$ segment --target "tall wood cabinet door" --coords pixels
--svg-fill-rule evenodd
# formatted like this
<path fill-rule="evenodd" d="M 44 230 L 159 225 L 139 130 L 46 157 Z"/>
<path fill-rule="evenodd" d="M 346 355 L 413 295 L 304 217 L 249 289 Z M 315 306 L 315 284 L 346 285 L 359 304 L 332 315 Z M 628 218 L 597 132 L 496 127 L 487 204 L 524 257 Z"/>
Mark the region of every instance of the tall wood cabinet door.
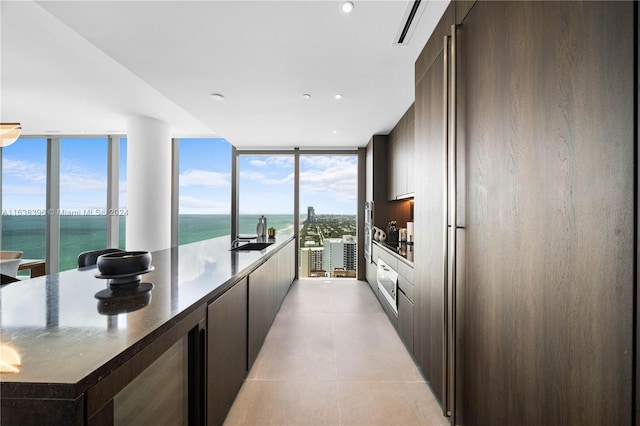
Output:
<path fill-rule="evenodd" d="M 445 225 L 444 221 L 445 149 L 444 131 L 445 107 L 443 98 L 444 88 L 444 54 L 442 50 L 416 87 L 415 116 L 415 156 L 421 163 L 415 170 L 416 183 L 414 208 L 415 232 L 415 267 L 414 354 L 419 364 L 437 397 L 442 403 L 444 394 L 443 373 L 443 328 L 445 275 L 444 254 Z"/>
<path fill-rule="evenodd" d="M 456 355 L 464 370 L 462 411 L 465 425 L 630 425 L 632 418 L 634 215 L 634 4 L 630 2 L 477 2 L 458 30 L 459 83 L 464 86 L 464 99 L 458 99 L 466 148 L 466 276 L 464 282 L 464 352 Z M 417 242 L 425 236 L 416 231 Z"/>
<path fill-rule="evenodd" d="M 245 378 L 247 370 L 247 279 L 245 277 L 219 298 L 209 305 L 207 319 L 207 422 L 208 426 L 222 425 L 227 414 Z"/>
<path fill-rule="evenodd" d="M 276 295 L 272 285 L 273 279 L 272 275 L 274 271 L 272 267 L 271 259 L 270 259 L 249 275 L 248 292 L 248 368 L 251 368 L 256 359 L 275 316 L 276 304 Z"/>
<path fill-rule="evenodd" d="M 405 163 L 405 172 L 406 180 L 405 193 L 415 193 L 415 181 L 414 176 L 415 164 L 414 160 L 415 154 L 415 106 L 411 106 L 407 113 L 406 130 L 405 153 L 406 162 Z"/>
<path fill-rule="evenodd" d="M 388 200 L 395 200 L 398 188 L 398 181 L 397 177 L 398 171 L 398 162 L 399 160 L 398 147 L 400 143 L 399 138 L 399 130 L 397 125 L 390 133 L 388 139 L 388 145 L 387 160 L 388 164 L 387 166 L 388 170 L 387 193 Z"/>

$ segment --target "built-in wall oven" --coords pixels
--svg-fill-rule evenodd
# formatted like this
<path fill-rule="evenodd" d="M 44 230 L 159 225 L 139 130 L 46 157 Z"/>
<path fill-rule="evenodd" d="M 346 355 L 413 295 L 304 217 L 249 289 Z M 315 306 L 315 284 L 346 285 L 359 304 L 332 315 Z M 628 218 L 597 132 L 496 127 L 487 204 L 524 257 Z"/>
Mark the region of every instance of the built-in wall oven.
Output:
<path fill-rule="evenodd" d="M 372 251 L 373 237 L 373 228 L 374 224 L 373 219 L 373 201 L 365 202 L 364 211 L 364 257 L 367 262 L 371 263 L 373 260 L 371 255 Z"/>
<path fill-rule="evenodd" d="M 398 313 L 397 292 L 398 273 L 394 270 L 385 262 L 381 258 L 377 258 L 377 283 L 379 291 L 392 309 L 396 314 Z"/>

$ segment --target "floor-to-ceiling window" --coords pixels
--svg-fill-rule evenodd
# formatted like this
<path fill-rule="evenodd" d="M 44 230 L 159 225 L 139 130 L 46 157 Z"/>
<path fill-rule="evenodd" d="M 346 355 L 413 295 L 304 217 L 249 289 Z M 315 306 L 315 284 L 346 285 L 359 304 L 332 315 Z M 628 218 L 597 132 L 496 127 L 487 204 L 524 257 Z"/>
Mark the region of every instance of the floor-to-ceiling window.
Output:
<path fill-rule="evenodd" d="M 357 265 L 357 212 L 358 168 L 357 155 L 300 155 L 300 186 L 299 191 L 300 207 L 300 234 L 299 277 L 356 277 Z"/>
<path fill-rule="evenodd" d="M 126 249 L 126 219 L 128 211 L 127 206 L 127 142 L 127 138 L 120 138 L 119 159 L 119 168 L 118 172 L 119 178 L 118 186 L 119 196 L 118 194 L 119 202 L 118 214 L 119 216 L 119 241 L 118 248 L 122 249 Z"/>
<path fill-rule="evenodd" d="M 2 149 L 2 231 L 1 246 L 2 250 L 23 251 L 23 258 L 45 258 L 46 224 L 46 183 L 47 141 L 43 138 L 20 138 L 19 141 Z"/>
<path fill-rule="evenodd" d="M 102 249 L 107 247 L 107 207 L 106 203 L 107 185 L 107 138 L 63 138 L 60 142 L 60 271 L 77 268 L 77 255 L 84 251 Z"/>
<path fill-rule="evenodd" d="M 294 234 L 294 155 L 279 155 L 261 154 L 259 155 L 239 155 L 239 217 L 238 230 L 240 235 L 256 235 L 256 227 L 259 216 L 264 215 L 267 219 L 267 226 L 275 228 L 276 233 Z"/>
<path fill-rule="evenodd" d="M 207 139 L 181 138 L 179 142 L 179 232 L 178 236 L 179 244 L 184 244 L 230 234 L 231 192 L 231 145 L 224 139 Z"/>

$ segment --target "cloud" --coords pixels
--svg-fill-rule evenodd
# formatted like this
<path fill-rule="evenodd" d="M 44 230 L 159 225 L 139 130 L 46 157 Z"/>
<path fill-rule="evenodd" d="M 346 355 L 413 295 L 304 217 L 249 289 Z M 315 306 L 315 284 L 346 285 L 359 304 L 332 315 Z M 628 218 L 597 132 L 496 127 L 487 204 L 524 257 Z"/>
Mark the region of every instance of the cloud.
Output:
<path fill-rule="evenodd" d="M 247 170 L 247 163 L 241 163 L 240 178 L 243 180 L 258 182 L 265 185 L 274 185 L 291 184 L 294 180 L 294 172 L 293 174 L 294 161 L 293 156 L 265 156 L 249 157 L 248 166 L 254 166 L 256 169 Z M 263 168 L 265 170 L 255 170 Z M 283 176 L 283 172 L 288 174 Z"/>
<path fill-rule="evenodd" d="M 351 200 L 355 201 L 357 198 L 357 159 L 351 156 L 301 156 L 301 170 L 300 178 L 301 192 L 312 193 L 331 193 L 337 200 Z"/>
<path fill-rule="evenodd" d="M 46 165 L 22 160 L 16 160 L 6 157 L 3 160 L 3 175 L 8 183 L 4 185 L 4 190 L 8 192 L 20 189 L 23 195 L 41 193 L 42 189 L 38 189 L 25 184 L 31 183 L 36 184 L 41 184 L 43 189 L 46 182 Z M 90 171 L 85 170 L 83 166 L 69 162 L 62 161 L 61 164 L 61 170 L 60 181 L 61 191 L 68 192 L 92 192 L 97 191 L 106 192 L 106 176 L 100 176 Z"/>
<path fill-rule="evenodd" d="M 286 168 L 294 168 L 294 160 L 293 155 L 273 156 L 263 156 L 249 157 L 249 164 L 253 166 L 260 167 L 264 167 L 269 166 L 281 169 Z"/>
<path fill-rule="evenodd" d="M 8 195 L 31 196 L 40 196 L 44 198 L 46 195 L 46 190 L 45 186 L 27 185 L 21 185 L 3 184 L 2 189 L 2 195 L 4 196 Z"/>
<path fill-rule="evenodd" d="M 46 165 L 20 160 L 14 160 L 5 156 L 2 161 L 2 173 L 5 178 L 9 177 L 34 183 L 46 183 Z"/>
<path fill-rule="evenodd" d="M 61 192 L 73 192 L 77 193 L 92 192 L 90 193 L 99 192 L 106 194 L 107 186 L 106 178 L 102 178 L 86 175 L 74 173 L 61 173 L 60 178 L 60 188 Z"/>
<path fill-rule="evenodd" d="M 263 182 L 266 178 L 265 174 L 261 173 L 262 172 L 250 171 L 240 171 L 240 179 L 252 181 L 258 181 Z"/>
<path fill-rule="evenodd" d="M 230 174 L 203 170 L 188 170 L 180 175 L 179 180 L 181 187 L 200 185 L 214 187 L 223 187 L 230 186 Z"/>

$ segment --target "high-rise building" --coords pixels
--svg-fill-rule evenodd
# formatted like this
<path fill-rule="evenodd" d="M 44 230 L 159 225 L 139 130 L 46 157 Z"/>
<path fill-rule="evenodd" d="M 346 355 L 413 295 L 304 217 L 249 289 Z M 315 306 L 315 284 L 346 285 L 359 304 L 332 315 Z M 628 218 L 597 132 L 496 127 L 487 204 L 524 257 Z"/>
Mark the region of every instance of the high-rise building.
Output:
<path fill-rule="evenodd" d="M 310 206 L 308 206 L 307 221 L 308 224 L 315 222 L 315 212 L 314 207 Z"/>
<path fill-rule="evenodd" d="M 357 264 L 357 243 L 355 238 L 350 235 L 346 235 L 341 238 L 326 238 L 324 241 L 324 267 L 331 275 L 336 268 L 355 272 Z"/>
<path fill-rule="evenodd" d="M 325 269 L 331 274 L 335 268 L 344 268 L 344 244 L 342 239 L 334 238 L 324 238 L 324 265 Z"/>
<path fill-rule="evenodd" d="M 307 277 L 318 276 L 318 274 L 324 275 L 323 259 L 324 247 L 306 247 L 301 249 L 300 254 L 301 254 L 300 261 L 300 277 Z"/>
<path fill-rule="evenodd" d="M 348 235 L 344 235 L 343 238 L 344 247 L 343 250 L 343 262 L 344 268 L 348 271 L 355 271 L 357 268 L 357 242 L 354 236 Z"/>

